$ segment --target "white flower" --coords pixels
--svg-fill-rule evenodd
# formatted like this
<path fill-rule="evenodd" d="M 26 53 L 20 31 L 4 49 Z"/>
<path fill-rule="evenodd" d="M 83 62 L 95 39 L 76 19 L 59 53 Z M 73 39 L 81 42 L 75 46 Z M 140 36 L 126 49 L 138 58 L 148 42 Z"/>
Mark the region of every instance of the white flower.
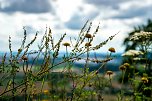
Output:
<path fill-rule="evenodd" d="M 140 51 L 134 50 L 128 50 L 128 51 L 122 54 L 122 56 L 134 56 L 143 55 L 144 53 Z"/>
<path fill-rule="evenodd" d="M 151 40 L 152 38 L 152 32 L 147 32 L 142 31 L 138 32 L 134 33 L 135 34 L 131 36 L 130 39 L 130 40 L 137 41 L 144 41 Z"/>

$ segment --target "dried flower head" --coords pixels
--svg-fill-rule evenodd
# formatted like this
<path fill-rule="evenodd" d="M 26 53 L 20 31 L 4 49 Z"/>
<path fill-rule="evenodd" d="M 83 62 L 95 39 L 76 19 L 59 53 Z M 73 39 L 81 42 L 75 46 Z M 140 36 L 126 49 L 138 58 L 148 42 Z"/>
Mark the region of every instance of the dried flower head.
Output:
<path fill-rule="evenodd" d="M 144 83 L 148 83 L 148 78 L 146 77 L 142 77 L 141 79 Z"/>
<path fill-rule="evenodd" d="M 91 46 L 91 43 L 86 43 L 85 46 L 87 47 Z"/>
<path fill-rule="evenodd" d="M 128 63 L 124 63 L 123 65 L 128 68 L 130 67 L 130 64 Z"/>
<path fill-rule="evenodd" d="M 24 54 L 24 57 L 23 55 L 21 59 L 25 61 L 29 60 L 28 59 Z"/>
<path fill-rule="evenodd" d="M 129 50 L 123 54 L 121 55 L 124 56 L 134 56 L 143 55 L 144 53 L 140 51 L 136 50 Z"/>
<path fill-rule="evenodd" d="M 109 51 L 115 53 L 115 51 L 116 53 L 115 48 L 112 47 L 108 49 Z"/>
<path fill-rule="evenodd" d="M 111 71 L 107 71 L 106 74 L 109 75 L 109 76 L 113 74 L 113 72 Z"/>
<path fill-rule="evenodd" d="M 66 42 L 62 44 L 64 45 L 62 46 L 67 46 L 65 47 L 70 46 L 70 43 Z"/>
<path fill-rule="evenodd" d="M 90 34 L 86 34 L 85 37 L 88 38 L 92 38 L 92 35 Z"/>
<path fill-rule="evenodd" d="M 126 66 L 122 65 L 118 68 L 122 71 L 124 71 L 126 68 Z"/>

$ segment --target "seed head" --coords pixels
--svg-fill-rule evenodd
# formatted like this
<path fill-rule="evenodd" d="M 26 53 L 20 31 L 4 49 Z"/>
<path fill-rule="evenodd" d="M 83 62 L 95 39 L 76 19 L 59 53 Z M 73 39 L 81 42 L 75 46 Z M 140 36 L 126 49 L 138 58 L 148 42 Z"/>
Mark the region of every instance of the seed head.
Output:
<path fill-rule="evenodd" d="M 126 66 L 122 65 L 118 68 L 123 71 L 126 69 Z"/>
<path fill-rule="evenodd" d="M 70 46 L 70 43 L 66 42 L 62 44 L 64 45 L 62 46 L 67 46 L 65 47 Z"/>
<path fill-rule="evenodd" d="M 88 38 L 92 38 L 92 35 L 90 34 L 86 34 L 85 37 Z"/>
<path fill-rule="evenodd" d="M 109 75 L 109 76 L 113 74 L 113 72 L 111 71 L 107 71 L 106 74 Z"/>
<path fill-rule="evenodd" d="M 123 65 L 128 68 L 130 67 L 130 64 L 128 63 L 124 63 Z"/>
<path fill-rule="evenodd" d="M 109 51 L 115 53 L 115 51 L 116 53 L 115 48 L 112 47 L 108 49 Z"/>

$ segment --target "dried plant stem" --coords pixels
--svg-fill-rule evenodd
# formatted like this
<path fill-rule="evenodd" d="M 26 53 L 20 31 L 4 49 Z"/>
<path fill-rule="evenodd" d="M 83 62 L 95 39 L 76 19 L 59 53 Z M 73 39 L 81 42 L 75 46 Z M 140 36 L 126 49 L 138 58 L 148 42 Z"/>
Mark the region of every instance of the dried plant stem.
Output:
<path fill-rule="evenodd" d="M 125 72 L 126 71 L 122 70 L 122 77 L 121 86 L 120 97 L 120 101 L 124 100 L 123 99 L 124 93 L 123 95 L 124 91 L 123 93 L 123 88 L 124 80 Z"/>

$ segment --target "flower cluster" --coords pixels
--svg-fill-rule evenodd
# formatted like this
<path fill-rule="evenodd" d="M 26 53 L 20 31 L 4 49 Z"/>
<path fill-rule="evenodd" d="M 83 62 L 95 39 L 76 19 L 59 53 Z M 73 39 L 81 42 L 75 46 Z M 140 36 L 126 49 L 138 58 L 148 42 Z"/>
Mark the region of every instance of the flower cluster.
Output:
<path fill-rule="evenodd" d="M 141 55 L 145 54 L 141 51 L 135 50 L 129 50 L 123 54 L 121 55 L 124 56 L 135 56 Z"/>
<path fill-rule="evenodd" d="M 133 33 L 135 34 L 131 36 L 130 39 L 130 40 L 135 41 L 141 41 L 145 40 L 143 41 L 152 40 L 152 32 L 148 32 L 140 31 L 142 32 Z"/>

